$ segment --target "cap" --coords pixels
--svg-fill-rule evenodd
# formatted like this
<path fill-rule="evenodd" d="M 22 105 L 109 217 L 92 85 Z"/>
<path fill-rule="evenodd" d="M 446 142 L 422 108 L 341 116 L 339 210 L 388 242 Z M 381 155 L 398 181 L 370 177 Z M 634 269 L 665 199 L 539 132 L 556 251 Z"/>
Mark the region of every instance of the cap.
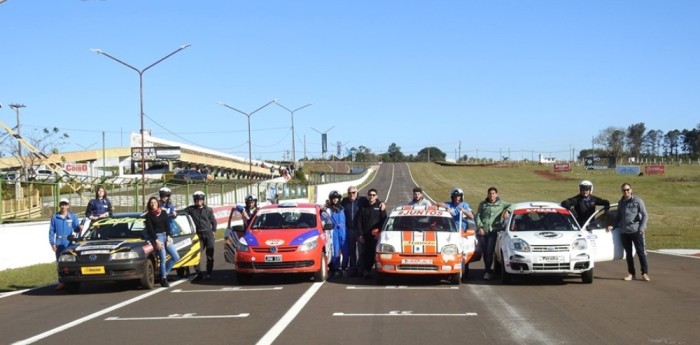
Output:
<path fill-rule="evenodd" d="M 69 199 L 65 198 L 61 198 L 59 202 L 59 206 L 61 204 L 70 204 Z"/>

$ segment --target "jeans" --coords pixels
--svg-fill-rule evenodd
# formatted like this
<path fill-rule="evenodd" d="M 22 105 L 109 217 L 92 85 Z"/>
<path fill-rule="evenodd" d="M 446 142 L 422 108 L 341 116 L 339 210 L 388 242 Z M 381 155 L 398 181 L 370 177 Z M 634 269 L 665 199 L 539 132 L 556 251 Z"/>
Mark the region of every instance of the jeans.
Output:
<path fill-rule="evenodd" d="M 621 241 L 626 254 L 626 258 L 628 269 L 628 273 L 635 275 L 634 256 L 633 258 L 632 248 L 633 244 L 639 258 L 642 274 L 648 273 L 648 267 L 644 242 L 644 233 L 640 231 L 633 233 L 621 233 Z"/>
<path fill-rule="evenodd" d="M 180 257 L 174 245 L 166 243 L 166 233 L 157 233 L 157 239 L 163 244 L 163 248 L 159 251 L 160 261 L 160 270 L 161 278 L 166 278 L 168 273 L 172 268 L 176 262 L 180 259 Z M 170 259 L 166 261 L 166 252 L 170 255 Z"/>
<path fill-rule="evenodd" d="M 498 235 L 496 231 L 492 231 L 487 233 L 483 236 L 476 236 L 482 249 L 484 263 L 485 273 L 492 273 L 492 267 L 494 258 L 494 254 L 496 245 L 497 235 Z"/>

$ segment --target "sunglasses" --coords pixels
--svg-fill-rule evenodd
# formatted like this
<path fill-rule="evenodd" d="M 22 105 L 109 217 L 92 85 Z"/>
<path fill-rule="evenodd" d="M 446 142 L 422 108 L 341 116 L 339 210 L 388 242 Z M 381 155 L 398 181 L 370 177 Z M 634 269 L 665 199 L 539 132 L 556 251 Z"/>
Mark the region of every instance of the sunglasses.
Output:
<path fill-rule="evenodd" d="M 624 188 L 626 189 L 622 189 L 622 191 L 627 192 L 627 191 L 631 191 L 631 189 L 629 188 Z"/>
<path fill-rule="evenodd" d="M 378 195 L 376 194 L 368 194 L 369 197 L 375 197 Z"/>

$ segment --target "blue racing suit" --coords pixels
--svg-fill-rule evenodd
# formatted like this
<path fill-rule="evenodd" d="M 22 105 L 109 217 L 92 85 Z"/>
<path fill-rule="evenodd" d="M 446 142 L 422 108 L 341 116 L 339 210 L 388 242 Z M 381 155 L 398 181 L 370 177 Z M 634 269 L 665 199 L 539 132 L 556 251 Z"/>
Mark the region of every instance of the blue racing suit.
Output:
<path fill-rule="evenodd" d="M 55 244 L 56 248 L 55 255 L 57 260 L 62 252 L 70 245 L 70 241 L 68 240 L 68 236 L 77 231 L 80 225 L 77 217 L 74 213 L 70 212 L 64 217 L 58 212 L 53 215 L 50 221 L 49 238 L 50 245 L 53 247 Z M 59 283 L 60 281 L 60 274 L 59 276 Z"/>
<path fill-rule="evenodd" d="M 348 245 L 346 239 L 346 226 L 344 209 L 340 204 L 335 206 L 330 206 L 322 213 L 323 217 L 326 222 L 331 222 L 334 224 L 333 237 L 333 253 L 330 264 L 330 271 L 333 272 L 337 271 L 340 267 L 340 261 L 341 253 L 343 257 L 348 256 Z"/>

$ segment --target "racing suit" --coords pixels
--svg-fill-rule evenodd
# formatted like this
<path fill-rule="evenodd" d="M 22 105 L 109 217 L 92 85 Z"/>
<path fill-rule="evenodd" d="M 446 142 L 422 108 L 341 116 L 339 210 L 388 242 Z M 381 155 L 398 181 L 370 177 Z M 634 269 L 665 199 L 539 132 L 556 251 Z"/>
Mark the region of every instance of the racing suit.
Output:
<path fill-rule="evenodd" d="M 96 198 L 90 200 L 86 208 L 85 215 L 86 218 L 97 217 L 107 212 L 111 218 L 112 214 L 112 206 L 111 202 L 109 198 L 105 198 L 101 199 Z"/>
<path fill-rule="evenodd" d="M 205 205 L 199 207 L 196 205 L 190 205 L 183 211 L 192 217 L 200 242 L 201 250 L 204 250 L 207 259 L 206 266 L 206 272 L 207 276 L 210 276 L 213 270 L 214 260 L 214 250 L 215 240 L 214 233 L 217 227 L 217 223 L 212 209 Z M 198 274 L 198 278 L 202 279 L 200 265 L 198 264 L 195 268 Z"/>
<path fill-rule="evenodd" d="M 497 237 L 497 232 L 492 228 L 500 221 L 500 217 L 504 210 L 508 209 L 511 205 L 510 203 L 503 201 L 497 197 L 494 202 L 490 202 L 488 198 L 487 198 L 479 204 L 478 212 L 476 218 L 476 223 L 477 229 L 483 229 L 485 233 L 483 236 L 477 235 L 477 238 L 482 249 L 485 269 L 485 273 L 492 274 L 492 267 Z"/>
<path fill-rule="evenodd" d="M 322 214 L 325 222 L 332 222 L 334 226 L 333 233 L 333 251 L 330 264 L 330 276 L 340 269 L 340 263 L 341 253 L 344 259 L 348 254 L 346 240 L 346 227 L 345 214 L 342 205 L 337 204 L 335 205 L 329 205 Z"/>
<path fill-rule="evenodd" d="M 366 202 L 360 209 L 356 217 L 355 226 L 359 233 L 359 240 L 363 247 L 362 254 L 360 261 L 360 269 L 363 273 L 365 277 L 375 264 L 375 258 L 377 238 L 372 234 L 372 230 L 381 228 L 387 217 L 386 210 L 381 207 L 382 202 L 377 200 L 373 203 Z"/>
<path fill-rule="evenodd" d="M 583 226 L 588 219 L 596 212 L 596 206 L 602 206 L 607 210 L 610 206 L 610 201 L 591 195 L 587 198 L 580 194 L 579 194 L 571 198 L 564 200 L 561 204 L 562 207 L 568 210 L 573 210 L 574 214 L 579 226 Z"/>
<path fill-rule="evenodd" d="M 70 245 L 70 241 L 68 240 L 68 236 L 75 232 L 79 231 L 80 224 L 77 217 L 74 213 L 68 212 L 65 216 L 57 212 L 52 217 L 50 221 L 49 236 L 49 240 L 51 247 L 56 246 L 55 253 L 56 261 L 62 252 Z M 59 282 L 61 281 L 59 274 Z"/>

